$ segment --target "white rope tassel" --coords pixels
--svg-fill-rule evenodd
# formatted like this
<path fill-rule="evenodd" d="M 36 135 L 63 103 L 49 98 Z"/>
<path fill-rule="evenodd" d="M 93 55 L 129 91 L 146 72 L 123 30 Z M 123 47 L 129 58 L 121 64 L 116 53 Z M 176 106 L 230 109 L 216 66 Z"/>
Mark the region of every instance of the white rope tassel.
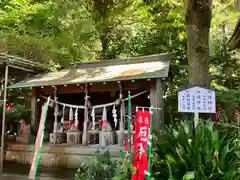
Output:
<path fill-rule="evenodd" d="M 69 116 L 69 120 L 72 121 L 73 119 L 73 111 L 72 107 L 70 107 Z"/>
<path fill-rule="evenodd" d="M 94 132 L 95 128 L 95 108 L 93 108 L 91 113 L 92 121 L 92 129 Z"/>
<path fill-rule="evenodd" d="M 115 104 L 113 105 L 112 114 L 114 119 L 115 127 L 116 129 L 117 125 L 117 115 L 116 111 L 117 113 L 116 109 Z"/>
<path fill-rule="evenodd" d="M 78 122 L 79 124 L 78 119 L 78 107 L 75 111 L 74 118 L 75 116 L 75 127 L 78 127 Z"/>
<path fill-rule="evenodd" d="M 104 107 L 103 110 L 102 119 L 103 121 L 107 120 L 107 116 L 106 107 Z"/>
<path fill-rule="evenodd" d="M 64 124 L 65 114 L 65 106 L 63 106 L 63 110 L 62 111 L 63 113 L 62 114 L 61 123 Z"/>

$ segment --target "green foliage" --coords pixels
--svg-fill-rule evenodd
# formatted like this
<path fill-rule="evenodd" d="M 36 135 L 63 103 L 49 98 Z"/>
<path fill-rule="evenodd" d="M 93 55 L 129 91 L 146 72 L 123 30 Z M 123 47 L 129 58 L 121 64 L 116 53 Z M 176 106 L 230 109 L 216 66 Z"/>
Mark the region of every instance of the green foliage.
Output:
<path fill-rule="evenodd" d="M 115 177 L 114 175 L 113 180 L 130 180 L 132 175 L 133 173 L 134 175 L 135 170 L 132 165 L 132 164 L 126 161 L 122 161 L 124 162 L 118 162 L 117 169 L 116 167 L 115 173 Z"/>
<path fill-rule="evenodd" d="M 74 177 L 74 180 L 124 180 L 131 179 L 131 176 L 134 171 L 132 166 L 133 165 L 125 161 L 121 162 L 116 161 L 111 159 L 109 152 L 105 152 L 101 154 L 102 153 L 97 152 L 92 161 L 88 164 L 79 168 L 76 173 Z"/>
<path fill-rule="evenodd" d="M 84 167 L 79 168 L 76 174 L 75 175 L 74 180 L 111 180 L 114 175 L 117 164 L 117 162 L 112 160 L 110 156 L 109 152 L 105 152 L 102 154 L 96 154 L 96 155 L 93 159 L 88 165 L 87 167 L 83 168 Z"/>
<path fill-rule="evenodd" d="M 30 116 L 30 112 L 25 105 L 17 104 L 12 104 L 12 108 L 6 111 L 7 119 L 10 120 L 14 120 L 12 121 L 16 120 L 19 121 L 20 119 L 24 119 L 25 121 L 28 120 L 29 116 Z M 3 105 L 1 105 L 1 112 L 3 109 Z"/>
<path fill-rule="evenodd" d="M 154 152 L 153 163 L 153 175 L 156 179 L 163 180 L 167 179 L 176 180 L 196 179 L 197 180 L 208 179 L 221 180 L 236 180 L 240 178 L 239 170 L 240 166 L 240 142 L 239 136 L 220 133 L 218 129 L 214 128 L 211 122 L 206 122 L 200 121 L 195 131 L 193 123 L 189 122 L 181 123 L 181 125 L 174 128 L 170 126 L 165 128 L 164 133 L 160 135 L 157 143 L 157 147 Z"/>

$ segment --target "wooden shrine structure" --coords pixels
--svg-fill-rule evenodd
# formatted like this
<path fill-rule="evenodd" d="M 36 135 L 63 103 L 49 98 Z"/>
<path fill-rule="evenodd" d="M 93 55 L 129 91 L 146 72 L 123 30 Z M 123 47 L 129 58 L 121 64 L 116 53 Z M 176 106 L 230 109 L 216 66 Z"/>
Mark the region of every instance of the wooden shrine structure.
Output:
<path fill-rule="evenodd" d="M 163 82 L 168 76 L 172 54 L 170 53 L 159 54 L 115 60 L 110 60 L 80 63 L 69 69 L 65 69 L 55 72 L 40 74 L 7 87 L 9 88 L 32 88 L 32 94 L 31 107 L 32 111 L 31 120 L 31 126 L 36 133 L 39 121 L 41 105 L 43 104 L 47 97 L 51 96 L 51 110 L 49 112 L 47 120 L 47 127 L 49 127 L 45 134 L 49 133 L 49 141 L 53 144 L 59 144 L 67 142 L 67 144 L 78 144 L 87 145 L 92 143 L 104 146 L 114 144 L 123 145 L 124 133 L 125 132 L 124 125 L 127 113 L 125 109 L 126 105 L 127 92 L 130 91 L 132 98 L 132 110 L 134 116 L 134 108 L 137 106 L 152 106 L 158 108 L 163 108 L 163 94 L 164 96 Z M 155 110 L 153 126 L 155 132 L 158 131 L 160 120 L 163 121 L 163 110 Z M 103 127 L 103 120 L 107 120 L 108 124 L 104 125 L 105 131 Z M 95 142 L 97 138 L 99 142 Z"/>
<path fill-rule="evenodd" d="M 31 125 L 36 132 L 40 115 L 40 108 L 48 95 L 52 97 L 51 103 L 53 111 L 48 115 L 49 123 L 50 130 L 45 135 L 49 132 L 49 141 L 54 144 L 63 143 L 67 141 L 68 144 L 80 144 L 87 145 L 91 138 L 98 138 L 98 144 L 104 145 L 117 143 L 118 145 L 124 144 L 124 126 L 126 117 L 126 113 L 124 100 L 127 96 L 127 92 L 130 91 L 132 96 L 139 96 L 141 102 L 135 103 L 132 107 L 141 106 L 152 106 L 158 108 L 163 108 L 163 97 L 164 93 L 163 86 L 163 81 L 168 75 L 171 58 L 171 54 L 166 53 L 148 56 L 130 58 L 119 60 L 109 60 L 77 64 L 73 67 L 69 69 L 64 69 L 60 71 L 36 75 L 36 76 L 9 86 L 9 88 L 32 88 L 32 110 Z M 157 110 L 154 114 L 154 131 L 158 131 L 160 120 L 163 121 L 163 111 Z M 103 119 L 107 120 L 109 128 L 104 131 L 102 127 Z M 96 124 L 101 124 L 101 127 L 95 128 Z M 72 99 L 71 104 L 65 101 Z M 109 117 L 109 111 L 114 115 Z M 111 95 L 114 99 L 107 97 Z M 148 96 L 150 100 L 150 104 L 148 101 Z M 107 94 L 103 92 L 111 92 Z M 69 125 L 67 129 L 65 125 Z M 115 126 L 113 124 L 114 120 Z"/>

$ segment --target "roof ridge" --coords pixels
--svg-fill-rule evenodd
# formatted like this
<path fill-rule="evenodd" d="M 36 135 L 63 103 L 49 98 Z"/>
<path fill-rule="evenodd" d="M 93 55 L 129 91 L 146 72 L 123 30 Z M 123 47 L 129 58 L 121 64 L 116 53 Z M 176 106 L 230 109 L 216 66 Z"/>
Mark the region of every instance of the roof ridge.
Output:
<path fill-rule="evenodd" d="M 170 58 L 168 57 L 174 54 L 173 52 L 169 53 L 165 53 L 149 55 L 142 56 L 130 57 L 122 58 L 118 59 L 102 60 L 94 61 L 84 62 L 78 63 L 74 66 L 71 68 L 85 68 L 98 65 L 98 67 L 100 66 L 102 67 L 112 65 L 130 64 L 146 62 L 162 61 L 166 61 Z M 165 59 L 164 57 L 165 55 Z"/>

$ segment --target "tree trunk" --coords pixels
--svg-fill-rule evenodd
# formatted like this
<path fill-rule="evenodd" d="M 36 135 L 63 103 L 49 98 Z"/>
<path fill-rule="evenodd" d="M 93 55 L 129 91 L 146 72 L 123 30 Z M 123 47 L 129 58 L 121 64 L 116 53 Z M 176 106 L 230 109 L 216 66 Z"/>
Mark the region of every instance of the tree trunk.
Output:
<path fill-rule="evenodd" d="M 112 58 L 110 54 L 109 46 L 110 46 L 111 35 L 112 27 L 111 29 L 111 24 L 109 21 L 110 11 L 111 9 L 114 5 L 112 0 L 109 1 L 105 0 L 101 1 L 97 0 L 92 0 L 94 13 L 94 20 L 97 25 L 96 28 L 99 34 L 99 37 L 102 45 L 102 49 L 100 54 L 100 58 L 103 60 L 107 60 Z"/>
<path fill-rule="evenodd" d="M 209 49 L 209 34 L 212 16 L 211 5 L 212 7 L 212 0 L 188 0 L 187 5 L 186 14 L 187 40 L 187 52 L 189 68 L 189 81 L 190 85 L 209 86 L 210 82 L 209 67 L 210 60 Z"/>

